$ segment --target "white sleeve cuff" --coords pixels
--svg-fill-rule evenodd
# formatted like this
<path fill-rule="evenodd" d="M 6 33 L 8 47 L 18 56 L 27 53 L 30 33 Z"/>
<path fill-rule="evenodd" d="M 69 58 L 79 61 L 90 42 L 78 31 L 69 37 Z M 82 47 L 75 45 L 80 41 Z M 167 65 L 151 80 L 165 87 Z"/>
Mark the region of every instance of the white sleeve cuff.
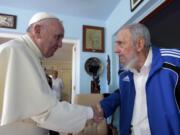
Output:
<path fill-rule="evenodd" d="M 88 119 L 92 119 L 94 114 L 93 109 L 90 107 L 88 107 L 87 110 L 87 117 Z"/>

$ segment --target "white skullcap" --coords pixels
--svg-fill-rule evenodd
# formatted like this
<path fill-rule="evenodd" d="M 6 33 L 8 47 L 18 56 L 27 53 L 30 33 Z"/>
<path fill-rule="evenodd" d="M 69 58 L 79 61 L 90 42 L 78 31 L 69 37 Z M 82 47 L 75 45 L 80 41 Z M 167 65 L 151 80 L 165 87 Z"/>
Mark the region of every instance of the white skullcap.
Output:
<path fill-rule="evenodd" d="M 28 27 L 34 23 L 38 22 L 44 19 L 51 19 L 49 18 L 59 19 L 57 17 L 48 13 L 44 12 L 38 12 L 40 13 L 35 13 L 37 14 L 33 15 L 28 24 Z"/>

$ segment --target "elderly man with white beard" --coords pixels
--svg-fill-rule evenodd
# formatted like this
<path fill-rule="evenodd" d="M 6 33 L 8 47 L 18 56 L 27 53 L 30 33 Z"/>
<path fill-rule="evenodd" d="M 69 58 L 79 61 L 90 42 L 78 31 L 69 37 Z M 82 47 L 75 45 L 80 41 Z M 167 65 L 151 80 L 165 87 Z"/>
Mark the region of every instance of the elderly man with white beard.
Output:
<path fill-rule="evenodd" d="M 119 90 L 100 102 L 97 106 L 96 110 L 98 111 L 99 117 L 95 117 L 97 122 L 104 117 L 106 118 L 111 115 L 119 105 L 120 109 L 120 117 L 119 121 L 120 125 L 119 127 L 121 135 L 180 135 L 180 49 L 172 49 L 158 48 L 151 45 L 150 36 L 149 30 L 145 26 L 141 24 L 131 24 L 133 25 L 124 26 L 118 33 L 115 47 L 115 51 L 119 57 L 121 65 L 123 69 L 119 71 Z"/>

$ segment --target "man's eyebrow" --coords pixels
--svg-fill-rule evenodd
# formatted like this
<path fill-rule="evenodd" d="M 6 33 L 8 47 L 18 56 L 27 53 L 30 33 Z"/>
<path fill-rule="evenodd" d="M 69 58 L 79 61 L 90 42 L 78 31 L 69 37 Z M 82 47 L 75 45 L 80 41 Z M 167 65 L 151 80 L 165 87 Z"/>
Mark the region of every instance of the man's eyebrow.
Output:
<path fill-rule="evenodd" d="M 114 42 L 120 44 L 123 42 L 118 40 L 116 41 Z"/>
<path fill-rule="evenodd" d="M 64 34 L 60 34 L 56 35 L 58 38 L 60 38 L 64 37 Z"/>

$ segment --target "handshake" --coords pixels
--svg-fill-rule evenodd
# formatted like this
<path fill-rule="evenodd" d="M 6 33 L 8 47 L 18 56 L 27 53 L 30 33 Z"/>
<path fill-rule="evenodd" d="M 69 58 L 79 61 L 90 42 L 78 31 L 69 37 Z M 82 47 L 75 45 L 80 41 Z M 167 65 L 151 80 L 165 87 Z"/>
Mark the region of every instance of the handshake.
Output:
<path fill-rule="evenodd" d="M 93 120 L 97 123 L 98 123 L 102 120 L 104 119 L 104 113 L 100 105 L 101 104 L 97 104 L 92 106 L 91 106 L 93 110 L 94 115 L 93 116 Z"/>

